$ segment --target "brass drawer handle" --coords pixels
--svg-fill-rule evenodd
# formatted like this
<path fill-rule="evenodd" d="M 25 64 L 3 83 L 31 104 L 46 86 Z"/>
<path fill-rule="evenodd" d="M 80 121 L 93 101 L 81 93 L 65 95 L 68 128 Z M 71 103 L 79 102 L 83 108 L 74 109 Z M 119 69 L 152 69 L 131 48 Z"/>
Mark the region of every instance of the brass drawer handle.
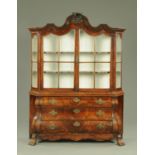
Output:
<path fill-rule="evenodd" d="M 76 103 L 80 102 L 80 98 L 76 97 L 72 100 Z"/>
<path fill-rule="evenodd" d="M 75 127 L 79 127 L 81 125 L 80 122 L 76 121 L 73 123 L 74 128 Z"/>
<path fill-rule="evenodd" d="M 55 105 L 57 102 L 55 99 L 50 99 L 49 102 L 49 104 Z"/>
<path fill-rule="evenodd" d="M 104 112 L 102 110 L 98 110 L 96 113 L 97 116 L 103 116 Z"/>
<path fill-rule="evenodd" d="M 59 113 L 55 110 L 53 110 L 48 113 L 54 116 L 58 114 Z"/>
<path fill-rule="evenodd" d="M 96 128 L 99 129 L 103 129 L 104 127 L 105 126 L 101 123 L 97 124 Z"/>
<path fill-rule="evenodd" d="M 80 109 L 74 109 L 73 112 L 77 114 L 78 113 L 80 112 Z"/>
<path fill-rule="evenodd" d="M 96 100 L 96 103 L 99 104 L 104 104 L 104 100 L 103 100 L 100 98 Z"/>
<path fill-rule="evenodd" d="M 54 125 L 50 125 L 49 128 L 50 130 L 54 130 L 58 127 L 57 126 L 53 124 Z"/>

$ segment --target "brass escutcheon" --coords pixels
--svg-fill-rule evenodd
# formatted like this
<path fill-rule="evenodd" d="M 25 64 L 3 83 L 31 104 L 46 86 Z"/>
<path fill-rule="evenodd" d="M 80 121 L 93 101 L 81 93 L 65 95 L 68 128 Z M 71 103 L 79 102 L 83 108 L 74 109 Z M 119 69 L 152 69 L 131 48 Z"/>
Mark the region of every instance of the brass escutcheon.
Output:
<path fill-rule="evenodd" d="M 98 110 L 96 113 L 97 116 L 103 116 L 104 112 L 102 110 Z"/>
<path fill-rule="evenodd" d="M 74 109 L 73 112 L 75 113 L 79 113 L 80 111 L 80 109 Z"/>
<path fill-rule="evenodd" d="M 105 102 L 100 98 L 96 100 L 96 103 L 99 104 L 103 104 Z"/>
<path fill-rule="evenodd" d="M 53 110 L 48 113 L 54 116 L 58 114 L 59 113 L 55 110 Z"/>
<path fill-rule="evenodd" d="M 53 105 L 57 103 L 57 101 L 56 100 L 52 98 L 52 99 L 49 100 L 49 104 L 52 104 Z"/>
<path fill-rule="evenodd" d="M 53 130 L 57 128 L 57 126 L 53 124 L 54 125 L 49 126 L 49 129 Z"/>
<path fill-rule="evenodd" d="M 74 128 L 75 127 L 79 127 L 80 126 L 80 122 L 76 121 L 73 123 Z"/>
<path fill-rule="evenodd" d="M 76 103 L 80 102 L 80 98 L 76 97 L 72 100 Z"/>
<path fill-rule="evenodd" d="M 101 123 L 97 124 L 96 128 L 99 129 L 103 129 L 104 127 L 105 126 Z"/>

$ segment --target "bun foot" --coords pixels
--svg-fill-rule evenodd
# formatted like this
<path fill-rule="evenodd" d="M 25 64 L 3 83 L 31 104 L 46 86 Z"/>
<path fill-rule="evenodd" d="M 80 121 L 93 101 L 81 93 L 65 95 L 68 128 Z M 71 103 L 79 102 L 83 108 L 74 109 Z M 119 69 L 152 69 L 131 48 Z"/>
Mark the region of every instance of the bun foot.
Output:
<path fill-rule="evenodd" d="M 32 134 L 32 135 L 31 139 L 30 139 L 28 144 L 32 146 L 36 145 L 37 141 L 37 139 L 36 134 Z"/>
<path fill-rule="evenodd" d="M 123 142 L 122 134 L 118 134 L 116 137 L 116 142 L 118 146 L 124 146 L 125 144 L 124 140 Z"/>
<path fill-rule="evenodd" d="M 36 144 L 36 140 L 34 139 L 30 139 L 28 144 L 34 146 Z"/>
<path fill-rule="evenodd" d="M 125 143 L 122 138 L 120 139 L 119 137 L 117 140 L 117 145 L 120 146 L 124 146 L 125 144 Z"/>

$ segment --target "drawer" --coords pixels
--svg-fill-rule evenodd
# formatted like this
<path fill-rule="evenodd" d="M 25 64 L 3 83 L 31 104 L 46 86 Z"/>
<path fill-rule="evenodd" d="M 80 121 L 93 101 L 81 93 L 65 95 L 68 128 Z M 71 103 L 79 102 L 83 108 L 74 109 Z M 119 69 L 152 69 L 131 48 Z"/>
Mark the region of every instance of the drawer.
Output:
<path fill-rule="evenodd" d="M 111 97 L 40 97 L 42 98 L 37 98 L 35 102 L 35 105 L 44 105 L 48 106 L 46 105 L 53 107 L 66 107 L 71 106 L 73 107 L 82 106 L 86 107 L 84 106 L 90 107 L 88 106 L 99 107 L 105 107 L 109 108 L 112 107 L 112 101 Z"/>
<path fill-rule="evenodd" d="M 42 121 L 40 127 L 40 131 L 43 133 L 51 133 L 64 132 L 81 133 L 112 133 L 113 129 L 113 126 L 112 121 Z"/>
<path fill-rule="evenodd" d="M 112 120 L 112 110 L 108 109 L 100 108 L 62 108 L 41 108 L 41 116 L 42 120 L 109 120 L 107 121 Z"/>

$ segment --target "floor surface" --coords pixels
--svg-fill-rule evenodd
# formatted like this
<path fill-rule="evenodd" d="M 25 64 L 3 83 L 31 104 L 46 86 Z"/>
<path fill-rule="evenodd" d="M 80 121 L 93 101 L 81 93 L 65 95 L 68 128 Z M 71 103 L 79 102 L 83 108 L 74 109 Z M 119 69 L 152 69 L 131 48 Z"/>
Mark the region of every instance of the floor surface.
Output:
<path fill-rule="evenodd" d="M 22 127 L 18 129 L 18 155 L 136 155 L 137 150 L 136 143 L 136 127 L 132 125 L 133 126 L 129 125 L 131 126 L 126 126 L 124 134 L 124 140 L 126 144 L 125 146 L 118 146 L 111 142 L 93 142 L 89 141 L 83 142 L 63 142 L 65 141 L 59 142 L 41 142 L 34 146 L 29 146 L 28 143 L 28 129 L 26 128 L 22 128 Z"/>

